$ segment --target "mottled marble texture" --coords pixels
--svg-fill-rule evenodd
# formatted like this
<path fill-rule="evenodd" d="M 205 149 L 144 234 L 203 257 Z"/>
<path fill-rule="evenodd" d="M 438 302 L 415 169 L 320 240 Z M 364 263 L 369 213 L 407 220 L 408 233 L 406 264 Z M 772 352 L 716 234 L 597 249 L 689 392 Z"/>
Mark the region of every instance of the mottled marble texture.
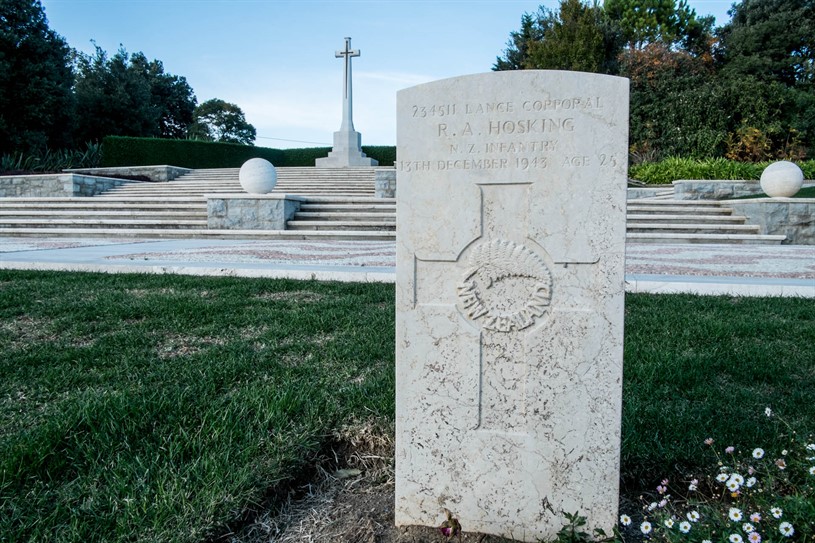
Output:
<path fill-rule="evenodd" d="M 521 71 L 464 76 L 413 87 L 398 93 L 397 152 L 397 414 L 396 523 L 438 525 L 447 507 L 466 529 L 532 541 L 553 538 L 564 522 L 560 511 L 578 511 L 589 518 L 590 526 L 610 530 L 616 519 L 619 471 L 628 118 L 628 80 L 619 78 L 571 72 Z"/>

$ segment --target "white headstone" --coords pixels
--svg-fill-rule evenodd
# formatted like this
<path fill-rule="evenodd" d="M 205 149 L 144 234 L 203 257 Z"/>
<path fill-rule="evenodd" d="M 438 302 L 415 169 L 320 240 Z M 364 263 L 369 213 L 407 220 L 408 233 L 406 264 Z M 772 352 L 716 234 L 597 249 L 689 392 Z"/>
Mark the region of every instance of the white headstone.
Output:
<path fill-rule="evenodd" d="M 275 167 L 267 160 L 260 158 L 253 158 L 246 161 L 241 167 L 239 171 L 239 181 L 243 189 L 250 194 L 266 194 L 272 192 L 277 183 L 277 175 Z"/>
<path fill-rule="evenodd" d="M 601 527 L 610 533 L 616 519 L 618 495 L 623 337 L 625 223 L 628 131 L 628 81 L 621 78 L 573 72 L 513 71 L 459 77 L 409 88 L 398 93 L 397 156 L 397 395 L 396 524 L 440 525 L 447 507 L 465 529 L 532 541 L 553 538 L 564 522 L 561 510 L 588 516 L 589 528 Z"/>
<path fill-rule="evenodd" d="M 803 184 L 804 175 L 800 167 L 793 163 L 788 161 L 778 161 L 767 166 L 763 171 L 760 177 L 760 184 L 763 190 L 768 196 L 776 198 L 785 197 L 792 197 L 800 190 Z"/>

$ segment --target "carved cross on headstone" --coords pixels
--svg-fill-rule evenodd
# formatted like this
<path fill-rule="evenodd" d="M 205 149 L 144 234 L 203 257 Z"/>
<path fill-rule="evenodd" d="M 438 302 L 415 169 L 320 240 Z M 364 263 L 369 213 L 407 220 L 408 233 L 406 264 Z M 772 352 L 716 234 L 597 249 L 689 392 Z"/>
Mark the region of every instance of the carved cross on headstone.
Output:
<path fill-rule="evenodd" d="M 352 57 L 359 57 L 361 54 L 360 50 L 351 49 L 351 37 L 345 37 L 345 49 L 340 51 L 336 51 L 335 58 L 344 58 L 345 63 L 344 76 L 343 113 L 343 117 L 340 131 L 345 130 L 354 131 L 352 116 L 352 68 L 351 61 Z"/>
<path fill-rule="evenodd" d="M 502 183 L 498 184 L 479 184 L 481 195 L 481 237 L 464 249 L 455 262 L 417 259 L 417 304 L 455 304 L 462 316 L 480 330 L 478 381 L 478 419 L 467 422 L 470 429 L 525 434 L 527 358 L 525 341 L 526 335 L 548 310 L 552 287 L 551 273 L 540 254 L 545 252 L 536 243 L 526 237 L 528 183 Z M 426 284 L 427 280 L 438 282 L 440 277 L 445 280 L 434 289 Z M 444 270 L 432 273 L 430 269 L 438 266 Z"/>

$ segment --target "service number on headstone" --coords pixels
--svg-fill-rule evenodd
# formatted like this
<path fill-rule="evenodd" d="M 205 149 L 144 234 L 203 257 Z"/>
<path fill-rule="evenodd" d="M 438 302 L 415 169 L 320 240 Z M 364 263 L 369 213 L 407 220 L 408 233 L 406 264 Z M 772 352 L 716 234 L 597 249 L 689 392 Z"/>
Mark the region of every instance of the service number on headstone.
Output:
<path fill-rule="evenodd" d="M 564 522 L 561 512 L 578 512 L 609 533 L 615 521 L 618 498 L 623 330 L 625 214 L 628 130 L 628 81 L 622 78 L 573 72 L 515 71 L 464 76 L 405 89 L 398 94 L 397 155 L 397 414 L 396 521 L 398 525 L 439 525 L 447 508 L 465 529 L 532 541 L 553 538 Z"/>

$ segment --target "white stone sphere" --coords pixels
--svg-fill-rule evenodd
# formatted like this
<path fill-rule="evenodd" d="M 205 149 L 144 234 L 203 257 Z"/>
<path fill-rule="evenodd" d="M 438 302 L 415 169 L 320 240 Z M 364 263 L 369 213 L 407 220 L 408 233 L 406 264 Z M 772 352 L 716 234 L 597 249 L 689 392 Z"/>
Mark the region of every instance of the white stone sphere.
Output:
<path fill-rule="evenodd" d="M 244 163 L 241 167 L 239 173 L 239 180 L 241 185 L 246 192 L 253 194 L 266 194 L 272 192 L 277 182 L 277 175 L 275 167 L 267 160 L 260 158 L 252 158 Z"/>
<path fill-rule="evenodd" d="M 780 161 L 771 164 L 765 168 L 761 175 L 760 184 L 763 191 L 770 197 L 792 197 L 799 191 L 803 184 L 803 171 L 795 164 L 788 161 Z"/>

